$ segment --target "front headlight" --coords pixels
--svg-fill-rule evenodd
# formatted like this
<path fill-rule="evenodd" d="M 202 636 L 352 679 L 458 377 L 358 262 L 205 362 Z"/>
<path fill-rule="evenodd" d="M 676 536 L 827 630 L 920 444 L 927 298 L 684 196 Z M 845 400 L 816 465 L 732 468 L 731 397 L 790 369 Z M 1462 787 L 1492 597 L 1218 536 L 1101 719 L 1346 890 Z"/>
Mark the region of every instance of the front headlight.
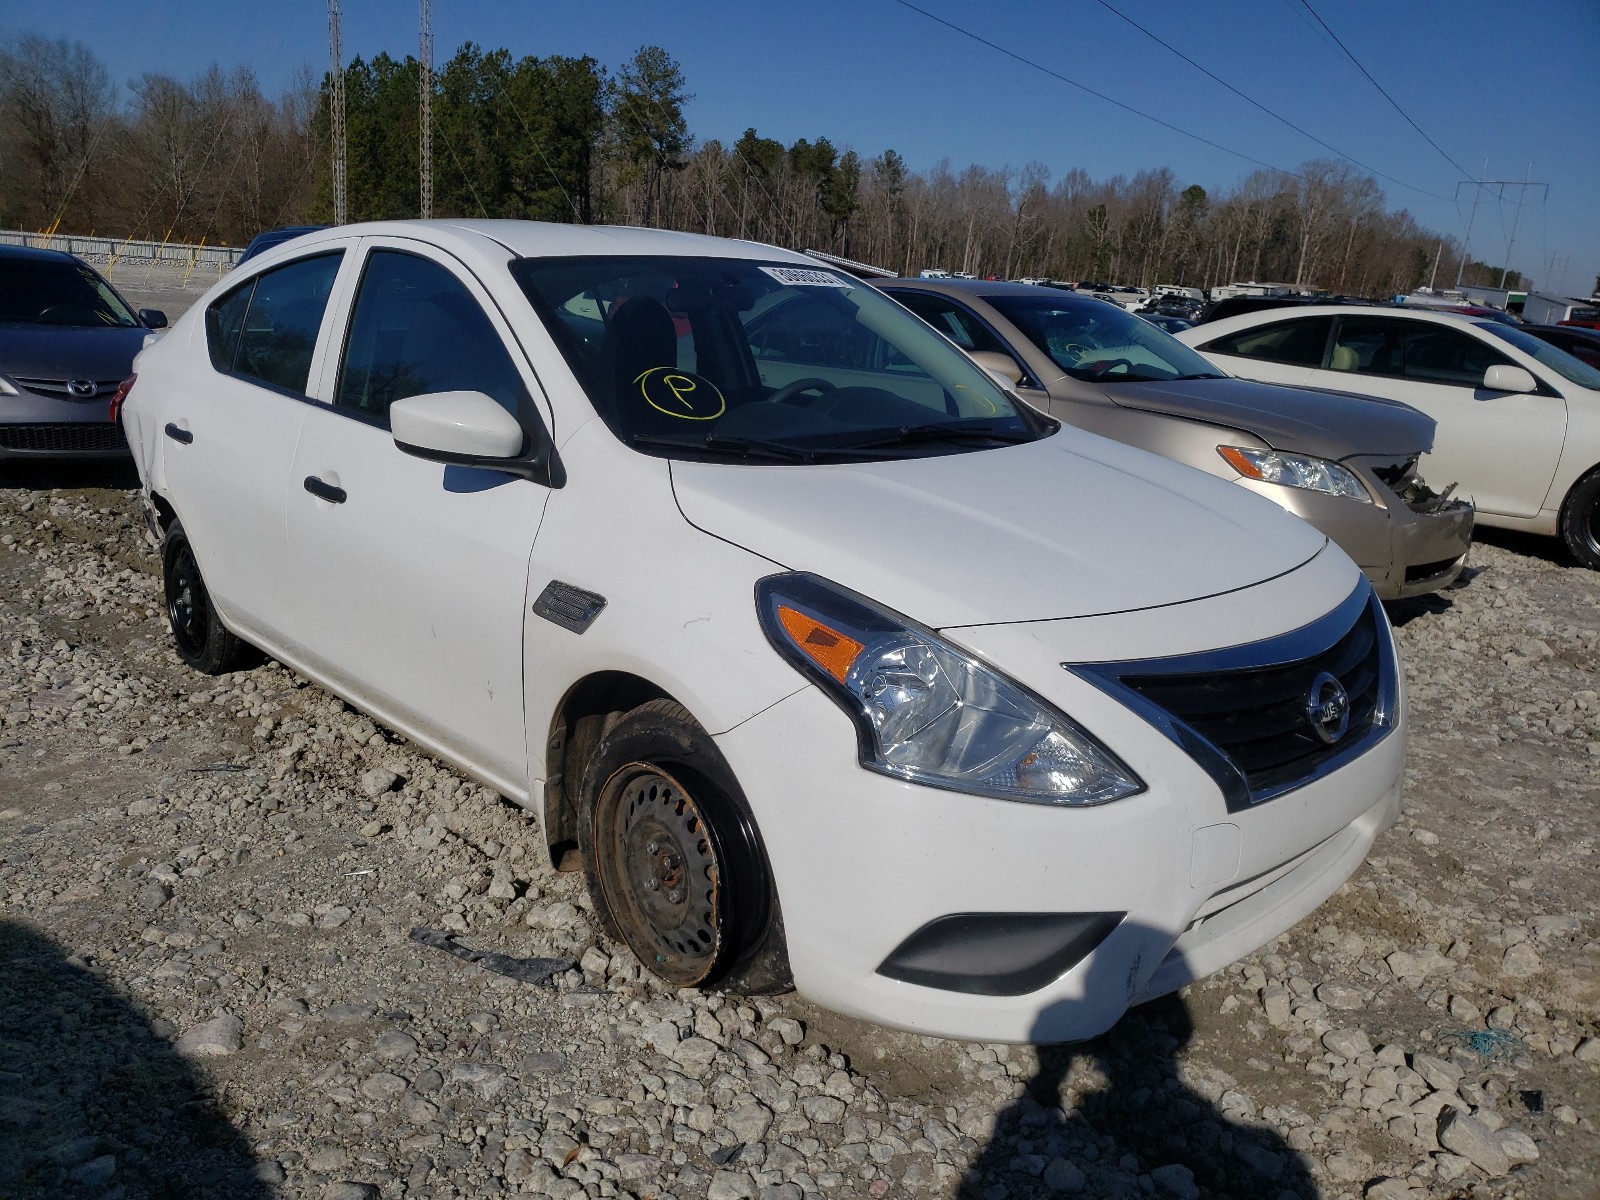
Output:
<path fill-rule="evenodd" d="M 901 779 L 991 797 L 1062 806 L 1093 806 L 1145 790 L 1138 777 L 1081 727 L 1017 685 L 915 623 L 880 608 L 811 574 L 769 576 L 757 585 L 757 603 L 763 630 L 779 653 L 828 693 L 856 722 L 861 765 Z"/>
<path fill-rule="evenodd" d="M 1247 447 L 1219 446 L 1218 453 L 1242 475 L 1249 479 L 1309 490 L 1371 503 L 1372 498 L 1355 474 L 1339 463 L 1315 457 Z"/>

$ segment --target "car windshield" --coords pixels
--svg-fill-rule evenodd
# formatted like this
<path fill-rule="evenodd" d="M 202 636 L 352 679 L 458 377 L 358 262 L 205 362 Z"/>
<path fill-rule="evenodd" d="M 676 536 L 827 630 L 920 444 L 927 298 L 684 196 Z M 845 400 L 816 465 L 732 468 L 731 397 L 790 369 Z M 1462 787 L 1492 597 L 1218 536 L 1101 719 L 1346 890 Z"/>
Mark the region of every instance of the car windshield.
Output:
<path fill-rule="evenodd" d="M 1570 382 L 1589 389 L 1600 390 L 1600 371 L 1563 350 L 1514 327 L 1486 321 L 1476 323 L 1478 328 L 1484 330 L 1509 343 Z"/>
<path fill-rule="evenodd" d="M 1102 302 L 1055 300 L 1047 296 L 993 295 L 985 299 L 1073 378 L 1103 383 L 1222 377 L 1222 372 L 1207 359 L 1142 318 Z"/>
<path fill-rule="evenodd" d="M 600 416 L 620 439 L 644 452 L 671 457 L 729 457 L 786 462 L 894 457 L 946 453 L 1036 439 L 1056 430 L 1057 424 L 1014 400 L 990 377 L 918 318 L 872 288 L 831 270 L 775 263 L 696 257 L 521 259 L 511 267 Z"/>
<path fill-rule="evenodd" d="M 113 290 L 94 271 L 80 263 L 65 259 L 0 257 L 0 323 L 81 327 L 137 327 L 139 321 Z"/>

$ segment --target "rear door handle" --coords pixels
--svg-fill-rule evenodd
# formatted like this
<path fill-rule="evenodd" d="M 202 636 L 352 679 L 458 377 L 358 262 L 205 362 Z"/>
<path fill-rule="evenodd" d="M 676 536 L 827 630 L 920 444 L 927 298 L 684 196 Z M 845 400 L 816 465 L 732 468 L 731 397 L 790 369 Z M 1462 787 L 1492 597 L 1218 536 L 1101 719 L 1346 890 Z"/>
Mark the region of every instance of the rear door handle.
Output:
<path fill-rule="evenodd" d="M 182 428 L 174 423 L 167 423 L 163 431 L 167 437 L 181 444 L 190 444 L 193 440 L 193 435 L 191 431 Z"/>
<path fill-rule="evenodd" d="M 347 493 L 344 489 L 328 483 L 315 476 L 306 476 L 303 485 L 305 490 L 313 495 L 332 503 L 337 504 L 344 503 L 347 498 Z"/>

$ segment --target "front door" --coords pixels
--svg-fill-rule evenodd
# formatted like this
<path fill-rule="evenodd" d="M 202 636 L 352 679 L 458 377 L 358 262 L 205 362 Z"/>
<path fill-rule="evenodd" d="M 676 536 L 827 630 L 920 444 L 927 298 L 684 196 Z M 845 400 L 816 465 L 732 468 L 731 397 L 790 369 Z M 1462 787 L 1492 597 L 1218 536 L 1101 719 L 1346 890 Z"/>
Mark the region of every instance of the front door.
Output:
<path fill-rule="evenodd" d="M 370 239 L 337 358 L 329 357 L 327 402 L 308 408 L 296 456 L 289 502 L 288 530 L 295 587 L 317 601 L 305 605 L 308 647 L 318 666 L 369 708 L 474 769 L 506 794 L 521 799 L 529 789 L 524 714 L 522 637 L 529 556 L 549 492 L 541 485 L 502 473 L 427 462 L 399 451 L 389 432 L 388 405 L 411 395 L 458 390 L 483 391 L 513 412 L 534 437 L 541 421 L 503 319 L 486 293 L 462 266 L 435 249 L 396 239 Z"/>
<path fill-rule="evenodd" d="M 1558 394 L 1495 392 L 1482 387 L 1487 368 L 1497 364 L 1514 365 L 1509 358 L 1465 329 L 1456 329 L 1439 322 L 1391 317 L 1339 316 L 1327 367 L 1311 372 L 1307 385 L 1400 399 L 1434 418 L 1437 423 L 1434 450 L 1421 461 L 1421 474 L 1435 489 L 1457 481 L 1459 494 L 1485 513 L 1517 517 L 1536 517 L 1554 477 L 1565 433 L 1566 403 Z"/>

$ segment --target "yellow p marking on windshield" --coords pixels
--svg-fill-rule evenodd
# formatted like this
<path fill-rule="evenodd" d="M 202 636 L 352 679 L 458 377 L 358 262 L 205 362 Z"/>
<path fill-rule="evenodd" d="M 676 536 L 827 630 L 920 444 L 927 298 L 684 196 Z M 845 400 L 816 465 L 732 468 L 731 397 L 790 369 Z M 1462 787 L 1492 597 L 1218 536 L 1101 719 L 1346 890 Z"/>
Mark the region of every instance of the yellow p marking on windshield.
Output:
<path fill-rule="evenodd" d="M 685 420 L 714 420 L 726 412 L 726 400 L 717 386 L 708 379 L 670 367 L 655 367 L 642 372 L 635 380 L 642 396 L 651 407 L 666 415 Z"/>

